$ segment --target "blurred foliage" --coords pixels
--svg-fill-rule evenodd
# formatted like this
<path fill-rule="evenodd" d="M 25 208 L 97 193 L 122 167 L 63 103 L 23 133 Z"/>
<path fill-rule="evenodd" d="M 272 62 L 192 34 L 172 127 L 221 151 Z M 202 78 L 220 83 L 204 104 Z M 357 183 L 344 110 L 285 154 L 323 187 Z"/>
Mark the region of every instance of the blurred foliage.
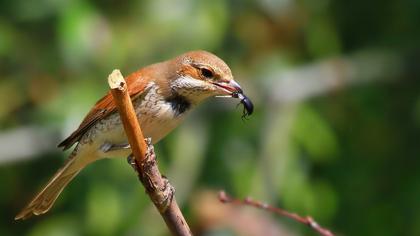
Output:
<path fill-rule="evenodd" d="M 223 222 L 204 217 L 205 201 L 198 199 L 201 191 L 223 189 L 237 197 L 250 196 L 304 215 L 311 215 L 323 225 L 342 235 L 420 235 L 420 134 L 420 84 L 419 80 L 420 40 L 420 1 L 402 1 L 332 1 L 328 0 L 314 1 L 301 0 L 225 1 L 160 0 L 130 1 L 41 0 L 37 1 L 0 1 L 0 134 L 28 126 L 34 126 L 59 129 L 62 138 L 74 129 L 92 104 L 107 91 L 106 77 L 115 67 L 127 74 L 145 65 L 170 58 L 187 50 L 202 49 L 214 52 L 230 65 L 234 74 L 256 106 L 256 110 L 249 120 L 241 122 L 239 109 L 235 109 L 236 101 L 212 99 L 204 104 L 178 129 L 156 146 L 161 169 L 177 188 L 177 197 L 194 231 L 203 235 L 241 235 L 229 219 L 216 214 Z M 87 168 L 69 185 L 49 214 L 22 222 L 13 222 L 14 215 L 62 163 L 66 155 L 51 147 L 49 152 L 35 153 L 26 161 L 0 163 L 1 208 L 0 235 L 168 235 L 167 230 L 139 184 L 134 173 L 123 159 L 101 161 Z M 273 83 L 267 76 L 273 71 L 291 71 L 333 57 L 341 58 L 371 50 L 393 54 L 403 71 L 394 71 L 395 64 L 386 64 L 387 71 L 379 69 L 372 80 L 356 86 L 342 86 L 338 89 L 323 92 L 317 96 L 285 104 L 274 100 L 268 90 Z M 270 215 L 278 227 L 287 229 L 287 235 L 315 235 L 302 225 Z M 11 153 L 22 146 L 17 139 L 14 147 L 0 144 L 0 148 Z M 369 77 L 374 64 L 366 64 L 359 77 Z"/>

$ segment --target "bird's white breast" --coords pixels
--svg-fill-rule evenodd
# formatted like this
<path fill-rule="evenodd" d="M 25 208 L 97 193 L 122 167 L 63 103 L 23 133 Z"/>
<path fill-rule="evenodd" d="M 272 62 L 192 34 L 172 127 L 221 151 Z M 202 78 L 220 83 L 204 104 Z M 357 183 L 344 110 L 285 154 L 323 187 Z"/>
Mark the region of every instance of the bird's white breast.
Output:
<path fill-rule="evenodd" d="M 152 142 L 155 143 L 159 141 L 164 137 L 171 131 L 180 124 L 180 123 L 185 117 L 189 109 L 184 112 L 180 113 L 174 110 L 174 106 L 171 102 L 166 99 L 159 93 L 158 88 L 153 82 L 148 86 L 149 90 L 142 100 L 142 98 L 137 99 L 134 103 L 135 110 L 145 137 L 149 137 L 152 138 Z"/>

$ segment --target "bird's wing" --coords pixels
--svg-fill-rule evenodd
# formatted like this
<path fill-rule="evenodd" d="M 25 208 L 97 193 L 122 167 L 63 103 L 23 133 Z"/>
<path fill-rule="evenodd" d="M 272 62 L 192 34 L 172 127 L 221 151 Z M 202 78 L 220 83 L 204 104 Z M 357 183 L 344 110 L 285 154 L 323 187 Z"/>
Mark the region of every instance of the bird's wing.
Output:
<path fill-rule="evenodd" d="M 116 111 L 116 106 L 113 100 L 113 97 L 109 91 L 104 97 L 99 100 L 86 116 L 83 120 L 78 129 L 74 131 L 71 135 L 61 142 L 58 146 L 65 150 L 69 148 L 74 144 L 79 141 L 82 136 L 98 121 L 106 117 L 112 113 Z M 128 88 L 129 95 L 133 99 L 141 95 L 144 91 L 147 85 L 147 79 L 142 76 L 142 71 L 139 71 L 132 74 L 125 78 Z"/>

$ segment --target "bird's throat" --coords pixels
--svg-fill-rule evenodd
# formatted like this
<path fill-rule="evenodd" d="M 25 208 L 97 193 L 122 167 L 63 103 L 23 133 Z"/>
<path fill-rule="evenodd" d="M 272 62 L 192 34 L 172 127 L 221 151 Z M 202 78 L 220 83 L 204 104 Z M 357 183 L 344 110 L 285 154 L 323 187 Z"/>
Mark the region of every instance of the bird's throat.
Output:
<path fill-rule="evenodd" d="M 185 97 L 178 94 L 175 94 L 171 96 L 165 99 L 165 100 L 170 106 L 173 112 L 175 117 L 177 117 L 183 114 L 191 108 L 191 102 L 186 98 Z"/>

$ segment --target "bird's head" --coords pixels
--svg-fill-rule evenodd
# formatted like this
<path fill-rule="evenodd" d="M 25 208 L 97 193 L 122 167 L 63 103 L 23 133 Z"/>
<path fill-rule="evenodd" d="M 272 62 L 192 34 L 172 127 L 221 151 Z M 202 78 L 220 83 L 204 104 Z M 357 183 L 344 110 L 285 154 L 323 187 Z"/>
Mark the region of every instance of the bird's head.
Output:
<path fill-rule="evenodd" d="M 172 61 L 173 65 L 177 67 L 176 72 L 176 77 L 172 79 L 170 85 L 171 89 L 175 91 L 180 95 L 185 97 L 193 103 L 198 103 L 206 98 L 214 96 L 233 96 L 236 94 L 242 94 L 242 90 L 240 86 L 233 78 L 231 70 L 223 60 L 211 53 L 204 51 L 191 51 L 177 57 Z"/>

